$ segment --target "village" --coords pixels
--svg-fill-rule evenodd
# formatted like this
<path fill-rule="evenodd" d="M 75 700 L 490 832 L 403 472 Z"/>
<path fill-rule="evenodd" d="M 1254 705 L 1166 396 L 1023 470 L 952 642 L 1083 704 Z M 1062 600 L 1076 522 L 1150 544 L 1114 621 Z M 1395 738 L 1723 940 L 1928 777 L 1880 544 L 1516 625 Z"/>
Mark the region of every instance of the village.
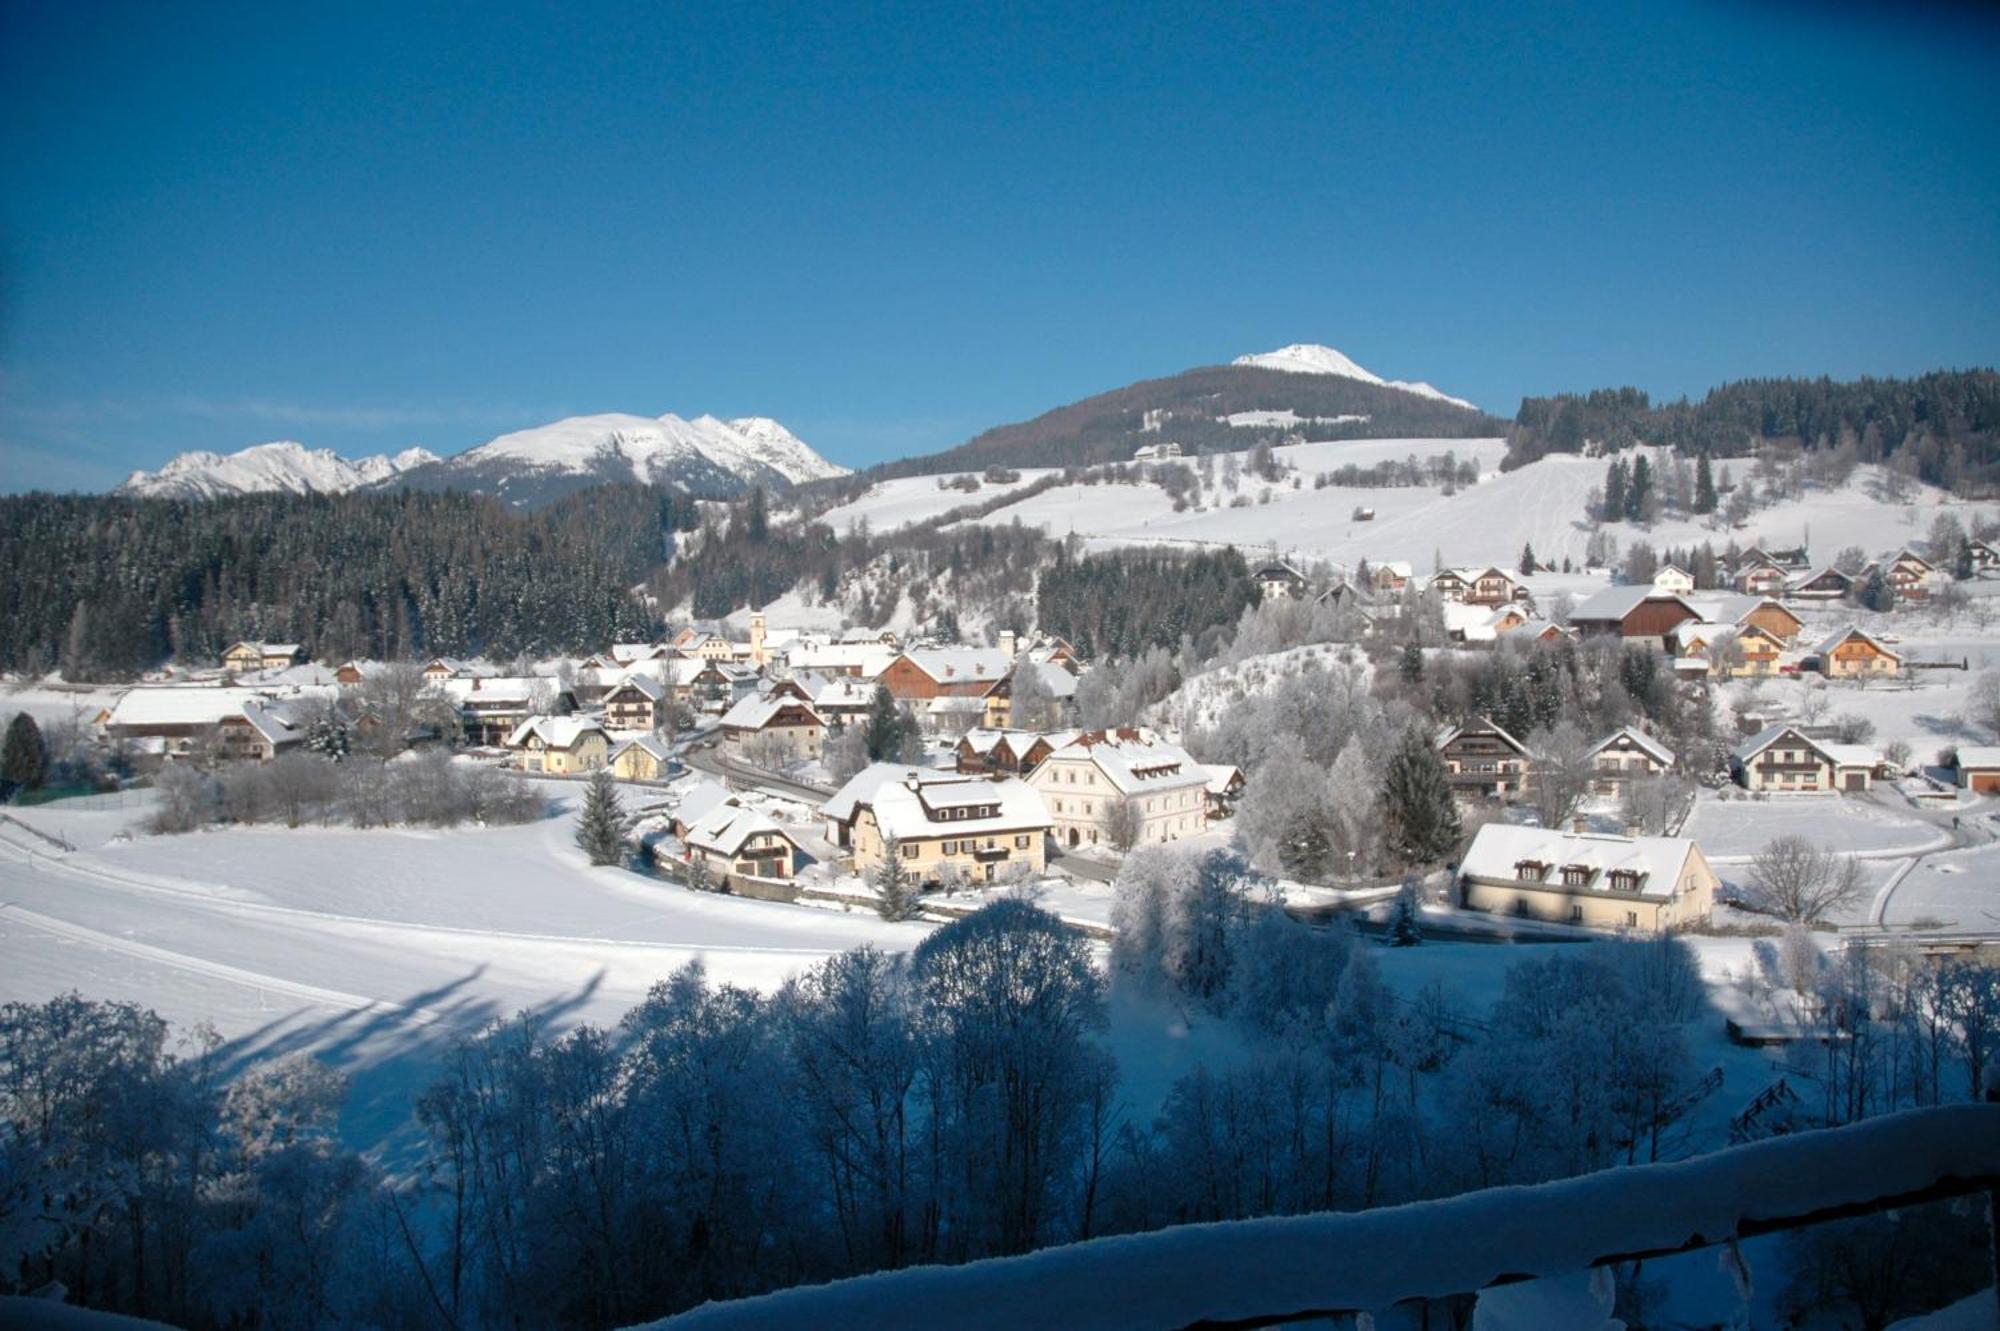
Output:
<path fill-rule="evenodd" d="M 86 729 L 108 772 L 144 783 L 163 767 L 206 769 L 430 752 L 539 780 L 583 781 L 602 771 L 620 785 L 632 863 L 670 883 L 777 902 L 948 920 L 1010 891 L 1051 896 L 1074 927 L 1108 938 L 1121 858 L 1147 844 L 1244 848 L 1235 819 L 1250 776 L 1240 764 L 1200 761 L 1171 707 L 1078 718 L 1078 687 L 1093 665 L 1062 637 L 997 629 L 986 646 L 904 640 L 892 629 L 793 627 L 754 611 L 737 622 L 686 625 L 659 642 L 614 642 L 592 656 L 496 664 L 439 657 L 416 662 L 308 661 L 295 643 L 236 642 L 208 667 L 170 666 L 94 708 Z M 2000 746 L 1984 713 L 1962 722 L 1963 743 L 1896 733 L 1908 701 L 1953 691 L 1947 711 L 1963 717 L 1976 672 L 1964 654 L 1906 644 L 1901 633 L 1941 602 L 2000 587 L 2000 550 L 1967 537 L 1948 571 L 1907 547 L 1855 568 L 1811 563 L 1805 550 L 1746 548 L 1696 574 L 1669 561 L 1642 583 L 1521 564 L 1441 568 L 1426 576 L 1390 559 L 1343 568 L 1269 558 L 1251 569 L 1261 607 L 1311 613 L 1353 660 L 1411 672 L 1430 662 L 1614 647 L 1723 720 L 1707 755 L 1682 753 L 1643 716 L 1553 748 L 1476 712 L 1434 725 L 1430 748 L 1466 830 L 1430 864 L 1375 856 L 1315 875 L 1278 873 L 1280 902 L 1303 917 L 1384 925 L 1399 895 L 1413 896 L 1434 930 L 1468 937 L 1579 930 L 1637 934 L 1782 924 L 1757 902 L 1752 824 L 1845 825 L 1904 829 L 1851 847 L 1869 893 L 1847 892 L 1805 922 L 1867 932 L 1924 922 L 1942 945 L 1977 946 L 1990 930 L 1932 900 L 1901 850 L 1975 847 L 1993 839 L 1984 796 L 2000 788 Z M 1796 801 L 1797 818 L 1767 819 L 1770 799 Z"/>

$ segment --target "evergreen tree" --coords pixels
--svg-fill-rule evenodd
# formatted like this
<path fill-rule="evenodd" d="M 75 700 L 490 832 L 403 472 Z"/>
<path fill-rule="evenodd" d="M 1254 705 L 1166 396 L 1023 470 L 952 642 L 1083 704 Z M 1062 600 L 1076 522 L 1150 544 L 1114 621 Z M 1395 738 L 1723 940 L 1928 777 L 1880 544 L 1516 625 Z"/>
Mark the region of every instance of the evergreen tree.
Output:
<path fill-rule="evenodd" d="M 1625 516 L 1628 472 L 1625 460 L 1615 457 L 1608 467 L 1603 492 L 1603 508 L 1600 514 L 1594 515 L 1604 521 L 1616 521 Z"/>
<path fill-rule="evenodd" d="M 1518 564 L 1518 571 L 1522 576 L 1531 575 L 1537 572 L 1538 565 L 1531 542 L 1524 544 Z"/>
<path fill-rule="evenodd" d="M 1432 863 L 1442 860 L 1453 851 L 1463 831 L 1442 761 L 1420 726 L 1409 727 L 1385 774 L 1382 801 L 1388 846 L 1409 863 Z"/>
<path fill-rule="evenodd" d="M 336 763 L 343 761 L 350 753 L 350 735 L 346 725 L 329 716 L 322 716 L 309 726 L 304 742 L 306 749 Z"/>
<path fill-rule="evenodd" d="M 882 861 L 872 878 L 878 894 L 877 911 L 885 920 L 898 921 L 914 919 L 918 912 L 917 893 L 903 865 L 902 845 L 897 837 L 884 838 L 882 849 Z"/>
<path fill-rule="evenodd" d="M 1713 513 L 1717 506 L 1717 492 L 1712 474 L 1709 453 L 1704 450 L 1698 457 L 1696 465 L 1695 493 L 1693 511 L 1700 515 Z"/>
<path fill-rule="evenodd" d="M 1414 875 L 1405 879 L 1395 899 L 1389 932 L 1390 944 L 1397 947 L 1415 946 L 1422 941 L 1420 914 L 1416 888 L 1417 880 Z"/>
<path fill-rule="evenodd" d="M 683 866 L 683 883 L 689 890 L 701 892 L 713 892 L 719 890 L 713 873 L 705 858 L 691 854 Z"/>
<path fill-rule="evenodd" d="M 1405 643 L 1402 649 L 1400 661 L 1400 673 L 1404 682 L 1413 684 L 1422 680 L 1424 673 L 1424 658 L 1422 648 L 1417 642 Z"/>
<path fill-rule="evenodd" d="M 16 714 L 9 725 L 0 748 L 0 798 L 7 798 L 17 791 L 32 791 L 40 789 L 47 779 L 49 762 L 46 744 L 38 725 L 32 716 L 25 711 Z"/>
<path fill-rule="evenodd" d="M 1651 466 L 1646 456 L 1642 452 L 1634 461 L 1624 496 L 1624 516 L 1628 521 L 1636 523 L 1646 521 L 1652 490 Z"/>
<path fill-rule="evenodd" d="M 1860 599 L 1865 608 L 1880 612 L 1893 611 L 1895 604 L 1894 591 L 1881 566 L 1877 565 L 1871 571 L 1862 589 Z"/>
<path fill-rule="evenodd" d="M 906 720 L 896 701 L 884 685 L 878 684 L 873 696 L 866 723 L 866 751 L 870 761 L 896 761 L 902 752 Z"/>
<path fill-rule="evenodd" d="M 622 864 L 628 856 L 625 838 L 625 817 L 612 775 L 607 769 L 598 769 L 591 777 L 587 785 L 575 837 L 577 845 L 587 853 L 592 864 L 601 866 Z"/>

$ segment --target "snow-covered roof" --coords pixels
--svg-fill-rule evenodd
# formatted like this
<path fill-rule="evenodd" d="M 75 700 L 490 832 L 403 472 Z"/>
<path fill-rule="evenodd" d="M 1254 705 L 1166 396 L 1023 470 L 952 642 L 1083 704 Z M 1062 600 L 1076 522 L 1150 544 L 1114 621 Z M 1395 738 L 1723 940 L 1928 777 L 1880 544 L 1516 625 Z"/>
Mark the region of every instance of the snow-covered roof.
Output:
<path fill-rule="evenodd" d="M 1511 747 L 1524 754 L 1529 752 L 1528 747 L 1496 723 L 1487 718 L 1482 717 L 1462 725 L 1447 725 L 1438 732 L 1434 740 L 1434 747 L 1441 749 L 1467 733 L 1475 731 L 1489 731 L 1504 740 Z"/>
<path fill-rule="evenodd" d="M 614 661 L 621 663 L 629 663 L 653 658 L 669 650 L 664 645 L 642 642 L 612 643 L 609 654 Z"/>
<path fill-rule="evenodd" d="M 242 718 L 274 747 L 297 742 L 304 738 L 305 717 L 297 707 L 267 700 L 254 699 L 245 703 L 241 711 Z"/>
<path fill-rule="evenodd" d="M 1818 746 L 1840 767 L 1861 767 L 1874 768 L 1883 761 L 1878 750 L 1869 745 L 1822 742 Z"/>
<path fill-rule="evenodd" d="M 775 834 L 798 846 L 789 830 L 762 812 L 731 802 L 724 802 L 713 807 L 686 825 L 681 838 L 686 845 L 733 857 L 753 837 L 763 834 Z"/>
<path fill-rule="evenodd" d="M 618 756 L 628 750 L 636 748 L 663 762 L 668 761 L 671 756 L 671 746 L 665 741 L 654 735 L 638 735 L 623 739 L 610 750 L 609 758 L 615 761 Z"/>
<path fill-rule="evenodd" d="M 577 716 L 531 716 L 520 722 L 508 736 L 505 745 L 511 749 L 525 746 L 531 737 L 538 736 L 546 748 L 565 750 L 573 748 L 586 736 L 593 733 L 603 736 L 605 732 L 599 722 L 592 718 Z"/>
<path fill-rule="evenodd" d="M 1969 768 L 2000 768 L 2000 745 L 1962 746 L 1957 749 L 1958 766 L 1962 769 Z"/>
<path fill-rule="evenodd" d="M 1185 750 L 1143 729 L 1081 731 L 1074 739 L 1051 754 L 1049 761 L 1085 759 L 1091 760 L 1121 794 L 1127 795 L 1175 789 L 1193 785 L 1206 787 L 1207 773 Z"/>
<path fill-rule="evenodd" d="M 1848 624 L 1825 637 L 1813 648 L 1810 654 L 1822 657 L 1850 639 L 1858 638 L 1870 644 L 1881 653 L 1900 661 L 1901 655 L 1878 638 L 1852 624 Z"/>
<path fill-rule="evenodd" d="M 1200 767 L 1206 777 L 1206 789 L 1210 795 L 1223 795 L 1230 785 L 1242 779 L 1241 769 L 1233 765 L 1223 765 L 1205 764 Z"/>
<path fill-rule="evenodd" d="M 804 702 L 787 694 L 746 696 L 733 704 L 721 718 L 721 725 L 728 729 L 761 730 L 771 723 L 781 711 L 789 707 L 801 709 L 809 715 L 814 724 L 825 725 L 824 721 L 811 703 Z"/>
<path fill-rule="evenodd" d="M 863 677 L 872 679 L 894 662 L 900 654 L 898 649 L 871 638 L 864 641 L 829 643 L 802 642 L 791 647 L 785 653 L 787 663 L 793 669 L 822 669 L 840 671 L 858 670 Z"/>
<path fill-rule="evenodd" d="M 1744 740 L 1732 751 L 1732 755 L 1738 762 L 1746 762 L 1769 747 L 1782 736 L 1789 732 L 1794 733 L 1801 742 L 1831 759 L 1827 744 L 1815 739 L 1796 723 L 1783 722 L 1770 725 Z"/>
<path fill-rule="evenodd" d="M 1040 793 L 1018 778 L 994 779 L 931 771 L 879 784 L 868 804 L 884 838 L 908 839 L 944 836 L 995 834 L 1045 829 L 1052 823 Z"/>
<path fill-rule="evenodd" d="M 1496 822 L 1479 829 L 1461 862 L 1460 872 L 1467 875 L 1488 880 L 1522 882 L 1518 866 L 1526 862 L 1547 866 L 1541 881 L 1545 886 L 1564 887 L 1562 868 L 1580 866 L 1592 870 L 1589 880 L 1577 886 L 1585 890 L 1609 891 L 1612 871 L 1629 871 L 1637 873 L 1636 895 L 1661 900 L 1671 896 L 1696 842 L 1686 837 L 1633 837 L 1571 832 Z"/>
<path fill-rule="evenodd" d="M 1079 677 L 1060 665 L 1051 664 L 1045 661 L 1036 661 L 1031 658 L 1024 666 L 1018 662 L 1016 666 L 1017 673 L 1025 668 L 1034 670 L 1046 693 L 1052 697 L 1066 700 L 1074 697 L 1079 683 Z"/>
<path fill-rule="evenodd" d="M 997 681 L 1007 675 L 1013 664 L 1012 658 L 996 648 L 952 647 L 948 648 L 913 648 L 903 653 L 916 667 L 932 679 L 942 683 L 966 681 Z"/>
<path fill-rule="evenodd" d="M 965 733 L 958 742 L 977 754 L 989 754 L 1011 733 L 1003 729 L 975 728 Z"/>
<path fill-rule="evenodd" d="M 844 822 L 851 820 L 856 809 L 870 803 L 879 788 L 886 783 L 902 781 L 913 776 L 921 776 L 933 770 L 899 764 L 878 762 L 872 764 L 853 776 L 820 806 L 821 815 Z"/>
<path fill-rule="evenodd" d="M 1592 746 L 1588 755 L 1594 757 L 1623 738 L 1628 739 L 1636 746 L 1664 765 L 1671 766 L 1676 758 L 1672 750 L 1634 727 L 1629 725 L 1619 728 Z"/>
<path fill-rule="evenodd" d="M 240 715 L 248 703 L 262 699 L 266 696 L 253 689 L 189 686 L 134 687 L 126 692 L 114 706 L 106 720 L 107 726 L 202 725 L 214 724 L 227 716 Z"/>
<path fill-rule="evenodd" d="M 437 681 L 435 686 L 460 707 L 472 703 L 501 706 L 530 704 L 545 691 L 551 695 L 559 687 L 555 681 L 536 676 L 515 677 L 455 677 Z"/>
<path fill-rule="evenodd" d="M 1770 597 L 1754 594 L 1722 593 L 1705 593 L 1682 595 L 1681 600 L 1698 612 L 1703 620 L 1716 625 L 1737 626 L 1759 609 L 1769 607 L 1789 615 L 1792 613 Z"/>
<path fill-rule="evenodd" d="M 661 682 L 650 674 L 637 671 L 631 671 L 624 674 L 606 690 L 606 697 L 622 689 L 630 688 L 636 690 L 649 701 L 657 703 L 665 697 L 665 689 Z"/>
<path fill-rule="evenodd" d="M 715 780 L 703 777 L 686 787 L 676 798 L 672 812 L 673 818 L 684 826 L 692 823 L 717 806 L 734 800 L 735 796 L 726 786 Z"/>
<path fill-rule="evenodd" d="M 1574 608 L 1570 616 L 1572 622 L 1608 622 L 1621 621 L 1640 605 L 1650 600 L 1676 602 L 1697 617 L 1702 617 L 1700 610 L 1682 595 L 1664 591 L 1651 584 L 1633 584 L 1608 587 L 1596 593 Z"/>

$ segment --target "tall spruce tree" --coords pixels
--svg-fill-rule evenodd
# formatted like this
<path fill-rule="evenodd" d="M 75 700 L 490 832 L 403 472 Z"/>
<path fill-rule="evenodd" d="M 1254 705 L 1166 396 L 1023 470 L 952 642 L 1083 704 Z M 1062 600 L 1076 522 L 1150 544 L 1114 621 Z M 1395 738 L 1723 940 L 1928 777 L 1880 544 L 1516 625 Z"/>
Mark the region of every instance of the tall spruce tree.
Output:
<path fill-rule="evenodd" d="M 612 775 L 607 769 L 599 769 L 591 777 L 586 788 L 583 805 L 578 817 L 576 844 L 588 854 L 592 865 L 614 865 L 624 863 L 628 853 L 625 838 L 625 817 Z"/>
<path fill-rule="evenodd" d="M 0 798 L 9 798 L 15 791 L 38 791 L 46 783 L 49 763 L 46 744 L 38 725 L 32 716 L 25 711 L 16 714 L 7 729 L 4 740 L 0 747 Z"/>
<path fill-rule="evenodd" d="M 1713 513 L 1717 507 L 1718 499 L 1708 451 L 1704 450 L 1697 458 L 1693 510 L 1698 516 Z"/>
<path fill-rule="evenodd" d="M 1604 521 L 1618 521 L 1625 515 L 1628 483 L 1628 469 L 1623 458 L 1614 458 L 1608 466 L 1603 491 L 1603 511 L 1595 516 Z"/>
<path fill-rule="evenodd" d="M 885 920 L 898 921 L 913 919 L 917 913 L 917 893 L 904 866 L 901 841 L 890 836 L 883 840 L 882 861 L 875 871 L 873 880 L 878 896 L 877 911 Z"/>
<path fill-rule="evenodd" d="M 1408 728 L 1384 775 L 1383 806 L 1388 846 L 1409 863 L 1436 863 L 1452 853 L 1463 830 L 1441 758 L 1420 726 Z"/>
<path fill-rule="evenodd" d="M 1652 488 L 1651 466 L 1646 456 L 1642 453 L 1633 462 L 1624 497 L 1624 515 L 1627 520 L 1634 523 L 1643 522 L 1647 517 Z"/>
<path fill-rule="evenodd" d="M 1525 543 L 1519 559 L 1517 571 L 1523 576 L 1532 575 L 1538 571 L 1538 563 L 1530 542 Z"/>

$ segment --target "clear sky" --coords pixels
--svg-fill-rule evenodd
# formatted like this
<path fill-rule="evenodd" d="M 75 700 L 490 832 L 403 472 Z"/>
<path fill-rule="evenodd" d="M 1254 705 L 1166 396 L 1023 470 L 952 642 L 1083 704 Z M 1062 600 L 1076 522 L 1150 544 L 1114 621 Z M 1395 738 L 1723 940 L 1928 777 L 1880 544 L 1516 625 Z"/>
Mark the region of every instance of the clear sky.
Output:
<path fill-rule="evenodd" d="M 0 488 L 102 488 L 177 451 L 292 438 L 352 455 L 420 443 L 444 454 L 570 412 L 769 414 L 848 465 L 951 446 L 979 430 L 1128 382 L 1295 341 L 1325 341 L 1387 377 L 1420 378 L 1509 416 L 1524 394 L 1632 383 L 1666 397 L 1764 373 L 1895 374 L 2000 361 L 2000 25 L 1991 7 L 1795 4 L 1397 5 L 545 5 L 0 3 Z"/>

